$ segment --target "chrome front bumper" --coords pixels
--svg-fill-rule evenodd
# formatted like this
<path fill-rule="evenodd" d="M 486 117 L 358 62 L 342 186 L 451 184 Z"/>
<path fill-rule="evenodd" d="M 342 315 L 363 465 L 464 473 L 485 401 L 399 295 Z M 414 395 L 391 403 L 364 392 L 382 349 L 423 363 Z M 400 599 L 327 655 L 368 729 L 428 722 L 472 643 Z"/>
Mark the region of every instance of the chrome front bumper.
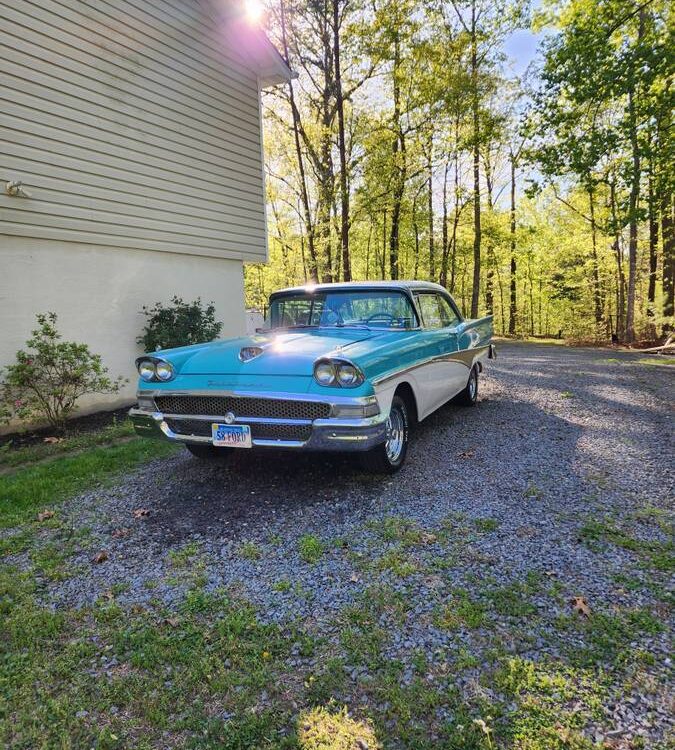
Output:
<path fill-rule="evenodd" d="M 379 414 L 375 416 L 360 418 L 337 418 L 316 419 L 311 424 L 311 431 L 308 440 L 263 439 L 254 437 L 252 441 L 254 447 L 260 447 L 316 451 L 367 451 L 384 442 L 386 435 L 386 415 Z M 132 407 L 129 414 L 137 434 L 147 437 L 158 437 L 181 443 L 200 444 L 210 444 L 212 441 L 210 436 L 184 434 L 173 431 L 167 421 L 175 422 L 180 420 L 205 422 L 205 426 L 224 420 L 214 416 L 188 415 L 166 415 L 158 411 L 152 412 Z M 293 420 L 281 420 L 267 419 L 251 420 L 243 418 L 237 420 L 237 424 L 273 423 L 281 425 L 286 424 L 293 424 Z"/>

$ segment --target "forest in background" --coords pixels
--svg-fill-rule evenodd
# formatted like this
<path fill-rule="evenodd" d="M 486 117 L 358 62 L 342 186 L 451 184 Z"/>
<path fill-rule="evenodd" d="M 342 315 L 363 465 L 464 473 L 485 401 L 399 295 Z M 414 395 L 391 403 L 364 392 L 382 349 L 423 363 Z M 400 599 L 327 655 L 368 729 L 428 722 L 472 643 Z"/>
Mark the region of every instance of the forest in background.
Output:
<path fill-rule="evenodd" d="M 532 336 L 562 335 L 585 341 L 655 340 L 673 328 L 675 272 L 672 112 L 673 45 L 670 4 L 662 0 L 565 0 L 533 9 L 523 0 L 269 0 L 265 21 L 266 31 L 298 77 L 263 94 L 270 262 L 245 267 L 247 305 L 262 309 L 271 290 L 308 281 L 417 278 L 439 282 L 451 292 L 467 317 L 493 313 L 496 333 Z M 539 56 L 521 76 L 513 75 L 504 48 L 505 39 L 521 28 L 541 32 Z"/>

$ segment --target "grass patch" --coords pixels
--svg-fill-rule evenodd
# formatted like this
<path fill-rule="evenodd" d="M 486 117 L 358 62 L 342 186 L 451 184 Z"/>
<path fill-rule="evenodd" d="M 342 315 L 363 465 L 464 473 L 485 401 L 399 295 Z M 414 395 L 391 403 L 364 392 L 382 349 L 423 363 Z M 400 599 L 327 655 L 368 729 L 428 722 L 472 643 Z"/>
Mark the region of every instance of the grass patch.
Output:
<path fill-rule="evenodd" d="M 191 565 L 199 554 L 201 549 L 200 542 L 194 541 L 186 544 L 178 550 L 171 550 L 169 553 L 169 558 L 173 566 L 177 568 L 185 568 Z"/>
<path fill-rule="evenodd" d="M 56 443 L 41 443 L 11 450 L 6 443 L 0 451 L 0 468 L 11 468 L 52 458 L 125 439 L 134 436 L 133 426 L 130 420 L 124 420 L 105 427 L 99 430 L 72 436 L 66 436 Z"/>
<path fill-rule="evenodd" d="M 501 523 L 496 519 L 490 518 L 475 518 L 474 521 L 474 525 L 477 530 L 485 533 L 494 531 L 498 529 Z"/>
<path fill-rule="evenodd" d="M 484 593 L 491 606 L 499 615 L 516 618 L 529 617 L 536 613 L 536 608 L 528 599 L 538 590 L 538 581 L 533 577 L 525 582 L 515 582 L 504 587 L 489 589 Z"/>
<path fill-rule="evenodd" d="M 308 564 L 314 564 L 324 555 L 324 546 L 320 539 L 314 535 L 306 534 L 299 539 L 298 545 L 298 549 L 301 559 Z"/>
<path fill-rule="evenodd" d="M 249 541 L 244 541 L 239 547 L 238 552 L 241 557 L 245 559 L 254 561 L 262 558 L 262 549 L 255 542 Z"/>
<path fill-rule="evenodd" d="M 416 573 L 419 569 L 418 563 L 412 559 L 403 546 L 396 546 L 383 554 L 373 562 L 373 567 L 376 571 L 381 572 L 387 571 L 400 578 L 406 578 Z"/>
<path fill-rule="evenodd" d="M 309 711 L 300 716 L 298 720 L 298 736 L 300 747 L 304 750 L 354 750 L 354 748 L 366 748 L 370 750 L 381 750 L 382 746 L 379 742 L 370 722 L 356 720 L 349 715 L 346 707 L 337 710 L 320 706 Z"/>
<path fill-rule="evenodd" d="M 141 464 L 152 459 L 168 456 L 176 450 L 175 446 L 165 441 L 132 438 L 128 442 L 107 447 L 96 447 L 71 457 L 64 457 L 57 461 L 21 468 L 2 478 L 1 498 L 3 511 L 0 517 L 0 527 L 11 527 L 29 519 L 39 510 L 47 506 L 51 506 L 98 483 L 104 483 L 123 472 L 132 470 Z"/>
<path fill-rule="evenodd" d="M 280 593 L 284 593 L 289 592 L 292 588 L 292 582 L 288 579 L 281 579 L 272 584 L 272 589 L 276 592 Z"/>
<path fill-rule="evenodd" d="M 398 516 L 388 516 L 380 520 L 368 522 L 368 527 L 376 533 L 384 542 L 396 542 L 403 546 L 412 546 L 422 543 L 422 532 L 415 522 L 409 519 Z"/>
<path fill-rule="evenodd" d="M 650 610 L 642 608 L 605 613 L 600 612 L 594 613 L 585 621 L 575 617 L 567 617 L 559 619 L 558 625 L 562 630 L 576 633 L 582 640 L 582 645 L 567 646 L 568 659 L 573 666 L 586 668 L 595 666 L 619 668 L 628 663 L 634 655 L 635 645 L 643 634 L 652 636 L 662 632 L 665 626 Z"/>
<path fill-rule="evenodd" d="M 509 701 L 516 704 L 516 709 L 505 711 L 502 717 L 504 728 L 501 734 L 505 741 L 505 746 L 541 750 L 589 750 L 595 746 L 592 741 L 583 737 L 581 730 L 589 720 L 602 720 L 602 700 L 605 695 L 605 686 L 596 679 L 593 673 L 564 666 L 558 663 L 534 662 L 520 658 L 509 658 L 499 666 L 494 676 L 494 684 Z"/>
<path fill-rule="evenodd" d="M 462 628 L 475 629 L 481 627 L 485 620 L 485 608 L 483 604 L 469 596 L 467 592 L 461 591 L 455 593 L 451 602 L 445 605 L 437 617 L 436 622 L 437 626 L 441 627 L 448 630 L 456 630 Z"/>
<path fill-rule="evenodd" d="M 590 520 L 581 528 L 579 536 L 580 540 L 588 545 L 595 552 L 601 551 L 603 544 L 609 543 L 634 553 L 643 559 L 644 564 L 660 572 L 671 573 L 675 570 L 675 546 L 672 541 L 661 542 L 653 540 L 636 539 L 610 522 Z"/>

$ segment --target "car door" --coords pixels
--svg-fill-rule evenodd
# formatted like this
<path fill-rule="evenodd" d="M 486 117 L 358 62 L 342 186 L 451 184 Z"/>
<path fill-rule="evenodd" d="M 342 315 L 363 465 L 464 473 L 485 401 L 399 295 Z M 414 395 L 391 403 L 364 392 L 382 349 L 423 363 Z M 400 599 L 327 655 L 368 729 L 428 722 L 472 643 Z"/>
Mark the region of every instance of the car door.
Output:
<path fill-rule="evenodd" d="M 464 386 L 468 377 L 466 366 L 451 356 L 457 351 L 457 337 L 453 329 L 459 322 L 459 316 L 445 297 L 438 292 L 424 291 L 416 295 L 418 307 L 422 320 L 423 331 L 422 335 L 425 354 L 429 361 L 420 368 L 416 376 L 422 387 L 422 395 L 424 414 L 428 414 L 436 409 L 461 390 Z"/>

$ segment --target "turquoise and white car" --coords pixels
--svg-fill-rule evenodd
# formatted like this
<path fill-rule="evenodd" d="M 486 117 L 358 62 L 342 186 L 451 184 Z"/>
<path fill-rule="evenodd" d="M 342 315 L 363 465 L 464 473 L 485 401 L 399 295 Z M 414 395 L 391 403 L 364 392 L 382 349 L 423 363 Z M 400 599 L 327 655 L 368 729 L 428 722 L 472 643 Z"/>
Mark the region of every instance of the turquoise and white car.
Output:
<path fill-rule="evenodd" d="M 357 452 L 368 470 L 393 474 L 405 461 L 410 429 L 452 398 L 464 406 L 474 406 L 478 395 L 478 378 L 486 358 L 494 357 L 492 317 L 464 320 L 452 297 L 440 285 L 416 281 L 325 284 L 285 289 L 271 295 L 266 328 L 251 336 L 217 341 L 147 354 L 135 361 L 140 376 L 137 407 L 130 412 L 137 433 L 183 443 L 192 454 L 203 459 L 222 459 L 238 449 L 274 449 Z"/>

